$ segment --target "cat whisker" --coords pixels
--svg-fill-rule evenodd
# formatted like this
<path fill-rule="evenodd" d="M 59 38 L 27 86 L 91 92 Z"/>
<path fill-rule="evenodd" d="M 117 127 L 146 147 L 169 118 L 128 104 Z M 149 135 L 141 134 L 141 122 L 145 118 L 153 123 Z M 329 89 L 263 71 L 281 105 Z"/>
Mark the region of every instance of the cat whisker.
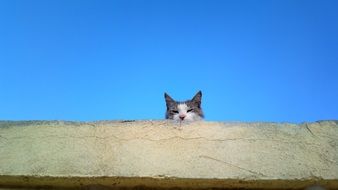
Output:
<path fill-rule="evenodd" d="M 167 109 L 166 108 L 166 113 L 165 118 L 168 119 L 172 119 L 180 122 L 180 127 L 182 127 L 186 121 L 195 121 L 202 120 L 204 116 L 201 106 L 201 103 L 202 93 L 200 90 L 192 99 L 184 101 L 177 101 L 172 98 L 166 93 L 164 93 L 165 100 Z M 184 122 L 183 124 L 181 123 Z"/>

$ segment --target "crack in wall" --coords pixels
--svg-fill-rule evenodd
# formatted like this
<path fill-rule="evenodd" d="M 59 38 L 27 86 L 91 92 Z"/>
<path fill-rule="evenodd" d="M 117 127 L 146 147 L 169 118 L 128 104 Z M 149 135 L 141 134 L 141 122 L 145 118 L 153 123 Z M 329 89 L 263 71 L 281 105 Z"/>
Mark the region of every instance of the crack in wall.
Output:
<path fill-rule="evenodd" d="M 222 160 L 208 156 L 202 155 L 198 156 L 201 158 L 203 158 L 213 160 L 217 162 L 224 163 L 222 164 L 228 165 L 232 167 L 234 167 L 238 169 L 246 171 L 252 174 L 261 176 L 262 177 L 268 177 L 268 176 L 262 173 L 258 172 L 248 169 L 238 166 Z"/>
<path fill-rule="evenodd" d="M 182 141 L 197 140 L 202 140 L 219 142 L 232 141 L 242 140 L 245 141 L 264 141 L 277 142 L 281 143 L 290 144 L 301 143 L 306 145 L 321 146 L 323 145 L 316 143 L 310 143 L 303 141 L 286 141 L 274 139 L 254 138 L 236 138 L 216 139 L 212 139 L 205 137 L 189 137 L 175 136 L 167 138 L 160 139 L 144 138 L 146 135 L 142 137 L 128 138 L 121 138 L 115 135 L 111 135 L 102 137 L 94 135 L 90 136 L 62 136 L 52 135 L 48 135 L 46 136 L 33 137 L 29 136 L 20 136 L 9 138 L 10 139 L 15 139 L 28 138 L 32 139 L 39 138 L 37 139 L 46 138 L 79 138 L 77 139 L 93 138 L 105 140 L 105 139 L 114 138 L 120 141 L 121 141 L 144 140 L 156 142 L 163 141 L 167 141 L 175 139 L 184 140 Z M 8 140 L 8 138 L 4 137 L 1 137 L 7 140 Z"/>
<path fill-rule="evenodd" d="M 312 135 L 313 136 L 317 137 L 311 130 L 308 124 L 306 123 L 305 122 L 305 127 Z"/>

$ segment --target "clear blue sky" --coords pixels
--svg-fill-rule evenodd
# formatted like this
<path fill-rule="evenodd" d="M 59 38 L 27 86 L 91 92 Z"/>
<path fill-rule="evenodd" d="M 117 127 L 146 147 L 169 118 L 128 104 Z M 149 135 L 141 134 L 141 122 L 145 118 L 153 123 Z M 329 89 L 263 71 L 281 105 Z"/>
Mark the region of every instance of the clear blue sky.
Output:
<path fill-rule="evenodd" d="M 254 121 L 299 122 L 338 118 L 338 1 L 279 0 L 253 1 L 197 1 L 168 0 L 139 1 L 69 0 L 31 1 L 1 0 L 0 5 L 0 120 L 22 120 L 41 119 L 79 120 L 83 121 L 119 119 L 163 119 L 165 108 L 163 93 L 167 92 L 174 98 L 181 100 L 189 99 L 200 89 L 203 93 L 202 103 L 207 120 L 228 121 Z"/>

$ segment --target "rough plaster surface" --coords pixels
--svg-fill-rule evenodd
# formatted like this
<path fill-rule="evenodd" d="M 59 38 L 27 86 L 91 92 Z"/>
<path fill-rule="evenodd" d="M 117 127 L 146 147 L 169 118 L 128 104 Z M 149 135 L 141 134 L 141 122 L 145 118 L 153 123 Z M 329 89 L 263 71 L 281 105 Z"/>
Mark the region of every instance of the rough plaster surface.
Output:
<path fill-rule="evenodd" d="M 326 121 L 311 123 L 304 123 L 299 125 L 284 123 L 242 123 L 198 122 L 180 125 L 169 121 L 109 121 L 87 122 L 39 121 L 18 122 L 2 121 L 0 125 L 0 186 L 62 186 L 73 187 L 87 185 L 100 185 L 114 187 L 150 186 L 159 188 L 163 187 L 202 188 L 225 187 L 238 188 L 303 188 L 312 184 L 319 184 L 330 189 L 338 188 L 338 121 Z"/>

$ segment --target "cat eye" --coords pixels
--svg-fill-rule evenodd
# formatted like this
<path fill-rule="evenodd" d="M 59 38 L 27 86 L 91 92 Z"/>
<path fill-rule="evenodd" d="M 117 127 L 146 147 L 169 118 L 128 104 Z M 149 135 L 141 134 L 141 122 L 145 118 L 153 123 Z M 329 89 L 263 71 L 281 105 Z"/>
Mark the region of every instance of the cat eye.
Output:
<path fill-rule="evenodd" d="M 193 111 L 193 109 L 188 109 L 187 112 L 189 112 Z"/>
<path fill-rule="evenodd" d="M 176 113 L 180 113 L 176 110 L 172 110 L 171 112 Z"/>

